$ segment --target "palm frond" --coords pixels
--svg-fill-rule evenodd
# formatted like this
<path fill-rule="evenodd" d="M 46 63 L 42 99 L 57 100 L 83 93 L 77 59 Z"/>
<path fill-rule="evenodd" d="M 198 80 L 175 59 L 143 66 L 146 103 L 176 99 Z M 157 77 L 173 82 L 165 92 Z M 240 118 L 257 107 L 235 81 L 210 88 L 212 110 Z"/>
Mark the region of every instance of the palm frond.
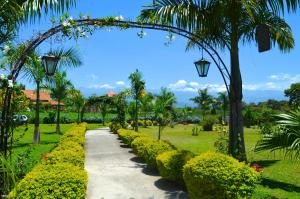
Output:
<path fill-rule="evenodd" d="M 74 48 L 65 49 L 61 48 L 62 49 L 57 49 L 53 50 L 50 52 L 48 53 L 60 58 L 59 59 L 58 68 L 61 69 L 65 69 L 69 67 L 73 68 L 78 67 L 81 65 L 82 65 L 82 60 L 78 50 Z"/>
<path fill-rule="evenodd" d="M 62 13 L 69 9 L 69 8 L 77 6 L 76 5 L 76 0 L 26 0 L 22 6 L 24 11 L 24 19 L 25 21 L 29 20 L 34 21 L 42 16 L 42 14 L 48 14 L 49 12 L 56 13 Z"/>
<path fill-rule="evenodd" d="M 264 135 L 263 139 L 258 142 L 255 148 L 255 151 L 260 151 L 267 150 L 274 151 L 281 150 L 285 152 L 286 154 L 291 156 L 295 158 L 300 158 L 300 110 L 295 111 L 285 114 L 281 114 L 277 116 L 279 120 L 277 122 L 279 126 L 278 130 L 277 130 L 271 134 L 265 135 Z"/>

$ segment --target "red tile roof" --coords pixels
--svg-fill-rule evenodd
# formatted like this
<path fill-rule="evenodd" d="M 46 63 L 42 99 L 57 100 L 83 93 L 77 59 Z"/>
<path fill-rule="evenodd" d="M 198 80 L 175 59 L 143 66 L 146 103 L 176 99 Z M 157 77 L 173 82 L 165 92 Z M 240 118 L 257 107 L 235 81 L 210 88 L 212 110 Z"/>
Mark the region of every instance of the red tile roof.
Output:
<path fill-rule="evenodd" d="M 40 91 L 40 102 L 43 104 L 48 104 L 52 106 L 57 106 L 58 104 L 58 102 L 51 99 L 51 97 L 49 93 L 45 91 Z M 35 104 L 36 100 L 36 91 L 34 90 L 23 90 L 23 92 L 28 99 Z M 64 106 L 64 103 L 60 103 L 61 106 Z"/>
<path fill-rule="evenodd" d="M 112 97 L 117 95 L 118 94 L 112 91 L 109 91 L 107 94 L 108 97 Z"/>

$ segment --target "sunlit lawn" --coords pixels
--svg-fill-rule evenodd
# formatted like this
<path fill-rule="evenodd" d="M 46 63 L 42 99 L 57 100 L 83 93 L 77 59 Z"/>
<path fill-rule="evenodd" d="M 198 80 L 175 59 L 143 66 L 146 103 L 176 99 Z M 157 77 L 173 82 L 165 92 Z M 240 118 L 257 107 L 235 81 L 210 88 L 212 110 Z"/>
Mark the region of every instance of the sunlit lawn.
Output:
<path fill-rule="evenodd" d="M 253 148 L 261 136 L 257 129 L 249 129 L 245 128 L 245 138 L 248 160 L 251 162 L 256 162 L 263 166 L 263 179 L 261 183 L 258 187 L 254 195 L 255 198 L 269 198 L 270 195 L 275 196 L 278 198 L 300 198 L 300 161 L 293 161 L 283 155 L 284 154 L 276 153 L 276 154 L 268 152 L 254 153 Z M 178 125 L 173 128 L 166 127 L 162 134 L 162 139 L 169 141 L 177 147 L 181 149 L 186 149 L 198 154 L 209 150 L 214 151 L 214 143 L 218 136 L 218 132 L 200 132 L 198 136 L 192 136 L 192 131 L 193 125 Z M 149 135 L 155 139 L 158 135 L 158 131 L 157 127 L 140 128 L 141 132 Z"/>
<path fill-rule="evenodd" d="M 26 153 L 26 151 L 30 151 L 28 157 L 26 157 L 25 164 L 27 172 L 31 170 L 35 163 L 39 162 L 42 159 L 41 154 L 45 154 L 51 151 L 58 143 L 61 136 L 74 124 L 61 124 L 61 128 L 62 134 L 56 134 L 55 132 L 56 124 L 40 124 L 41 143 L 37 145 L 32 144 L 33 139 L 33 135 L 34 125 L 30 124 L 27 131 L 25 131 L 26 127 L 24 126 L 18 127 L 14 132 L 14 141 L 12 151 L 13 149 L 13 159 L 16 160 L 18 155 Z M 88 129 L 93 129 L 102 127 L 102 124 L 88 124 Z"/>

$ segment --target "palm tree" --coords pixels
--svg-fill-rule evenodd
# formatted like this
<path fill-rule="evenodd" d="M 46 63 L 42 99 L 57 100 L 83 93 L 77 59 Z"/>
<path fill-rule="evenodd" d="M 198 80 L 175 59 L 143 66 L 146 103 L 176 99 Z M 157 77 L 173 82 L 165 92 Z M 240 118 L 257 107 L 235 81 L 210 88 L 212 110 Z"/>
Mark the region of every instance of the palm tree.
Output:
<path fill-rule="evenodd" d="M 204 89 L 199 89 L 198 92 L 198 96 L 195 97 L 191 99 L 193 102 L 197 103 L 202 112 L 202 121 L 204 118 L 206 113 L 210 110 L 212 102 L 213 102 L 213 98 L 212 96 L 208 94 L 208 89 L 206 88 Z"/>
<path fill-rule="evenodd" d="M 105 126 L 105 122 L 106 116 L 109 110 L 109 108 L 112 102 L 112 99 L 109 97 L 105 95 L 103 96 L 99 96 L 98 102 L 98 106 L 99 106 L 102 117 L 102 122 L 103 126 Z"/>
<path fill-rule="evenodd" d="M 73 88 L 69 90 L 67 95 L 70 102 L 70 104 L 72 104 L 76 110 L 77 114 L 77 124 L 79 124 L 80 123 L 82 118 L 81 117 L 82 109 L 84 108 L 86 100 L 85 99 L 83 95 L 80 90 L 77 90 Z"/>
<path fill-rule="evenodd" d="M 153 106 L 152 102 L 154 98 L 154 97 L 151 93 L 147 93 L 145 96 L 141 97 L 140 101 L 141 107 L 141 111 L 143 114 L 145 119 L 147 116 L 147 114 L 151 112 L 153 108 Z"/>
<path fill-rule="evenodd" d="M 57 14 L 62 13 L 69 9 L 70 7 L 74 7 L 76 4 L 76 0 L 55 0 L 57 1 L 51 0 L 21 0 L 23 1 L 17 0 L 1 0 L 0 3 L 1 7 L 0 12 L 0 45 L 8 41 L 14 37 L 14 33 L 18 30 L 19 26 L 29 21 L 31 21 L 41 18 L 42 14 L 55 13 Z"/>
<path fill-rule="evenodd" d="M 137 133 L 138 131 L 138 104 L 144 92 L 145 88 L 145 82 L 146 81 L 142 80 L 142 74 L 136 69 L 137 70 L 129 75 L 131 76 L 128 77 L 131 82 L 131 94 L 133 98 L 135 101 L 135 111 L 134 124 L 135 122 L 134 128 Z"/>
<path fill-rule="evenodd" d="M 228 112 L 229 102 L 228 96 L 227 92 L 219 92 L 218 95 L 217 99 L 218 103 L 222 106 L 221 107 L 223 114 L 223 120 L 225 121 L 227 110 Z"/>
<path fill-rule="evenodd" d="M 261 151 L 266 150 L 275 151 L 280 150 L 285 151 L 286 155 L 290 155 L 295 158 L 300 158 L 300 109 L 299 109 L 295 111 L 292 111 L 286 114 L 282 114 L 278 115 L 278 119 L 277 123 L 279 128 L 276 128 L 276 129 L 273 133 L 264 135 L 264 136 L 261 141 L 258 142 L 256 146 L 255 151 Z"/>
<path fill-rule="evenodd" d="M 155 100 L 154 107 L 154 112 L 156 120 L 158 123 L 159 127 L 158 136 L 158 140 L 160 140 L 162 131 L 164 127 L 170 123 L 172 118 L 173 108 L 175 102 L 176 104 L 176 99 L 173 93 L 169 91 L 165 88 L 161 88 L 160 93 L 158 96 L 157 95 Z"/>
<path fill-rule="evenodd" d="M 294 47 L 294 40 L 289 26 L 279 15 L 272 11 L 269 7 L 275 9 L 279 6 L 284 6 L 283 1 L 272 0 L 264 1 L 248 0 L 250 1 L 230 0 L 219 1 L 213 0 L 156 0 L 153 4 L 145 8 L 141 13 L 140 19 L 144 21 L 150 21 L 169 25 L 173 25 L 193 32 L 199 37 L 207 43 L 216 48 L 223 49 L 227 48 L 230 53 L 230 69 L 231 73 L 230 84 L 230 119 L 229 148 L 228 152 L 234 157 L 242 161 L 246 160 L 246 155 L 244 139 L 244 134 L 242 110 L 242 100 L 243 96 L 242 89 L 242 79 L 240 70 L 239 55 L 239 44 L 256 41 L 256 28 L 261 25 L 267 26 L 270 32 L 271 40 L 279 46 L 280 50 L 285 51 Z M 287 0 L 295 5 L 299 5 L 295 1 Z M 190 40 L 188 47 L 195 46 Z"/>
<path fill-rule="evenodd" d="M 37 52 L 33 52 L 30 56 L 24 67 L 22 69 L 23 74 L 24 72 L 25 79 L 26 77 L 29 81 L 33 81 L 36 85 L 36 96 L 35 119 L 35 126 L 34 131 L 33 144 L 39 144 L 40 142 L 39 120 L 40 104 L 40 87 L 44 80 L 47 78 L 45 72 L 41 59 L 38 53 Z M 66 50 L 64 49 L 60 49 L 52 51 L 51 53 L 55 54 L 56 56 L 60 58 L 60 60 L 58 64 L 59 69 L 67 67 L 77 67 L 82 64 L 77 50 L 73 48 L 70 48 Z M 10 57 L 14 59 L 14 56 Z M 22 46 L 18 47 L 21 48 Z"/>
<path fill-rule="evenodd" d="M 38 54 L 37 53 L 33 53 L 30 57 L 27 62 L 23 68 L 24 75 L 29 81 L 33 81 L 36 85 L 36 99 L 35 112 L 35 116 L 34 131 L 33 144 L 39 144 L 40 142 L 40 132 L 39 128 L 40 118 L 39 114 L 40 112 L 40 87 L 44 80 L 45 80 L 46 74 L 45 76 L 45 71 L 43 67 L 42 62 Z"/>
<path fill-rule="evenodd" d="M 67 74 L 66 73 L 65 71 L 61 73 L 60 72 L 56 72 L 53 79 L 50 81 L 48 86 L 46 86 L 50 91 L 53 98 L 57 100 L 57 108 L 56 129 L 56 133 L 59 134 L 61 133 L 60 128 L 60 111 L 62 100 L 66 98 L 68 89 L 71 89 L 73 86 L 70 80 L 66 79 Z"/>

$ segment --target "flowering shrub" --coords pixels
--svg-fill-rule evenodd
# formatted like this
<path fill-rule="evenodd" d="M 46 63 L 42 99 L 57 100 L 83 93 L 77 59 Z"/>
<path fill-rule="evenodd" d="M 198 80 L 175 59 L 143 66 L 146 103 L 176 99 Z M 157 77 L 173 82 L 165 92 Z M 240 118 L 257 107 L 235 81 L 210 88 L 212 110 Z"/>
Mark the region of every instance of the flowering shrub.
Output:
<path fill-rule="evenodd" d="M 251 167 L 255 169 L 255 171 L 259 173 L 263 171 L 263 168 L 258 164 L 252 164 Z"/>

